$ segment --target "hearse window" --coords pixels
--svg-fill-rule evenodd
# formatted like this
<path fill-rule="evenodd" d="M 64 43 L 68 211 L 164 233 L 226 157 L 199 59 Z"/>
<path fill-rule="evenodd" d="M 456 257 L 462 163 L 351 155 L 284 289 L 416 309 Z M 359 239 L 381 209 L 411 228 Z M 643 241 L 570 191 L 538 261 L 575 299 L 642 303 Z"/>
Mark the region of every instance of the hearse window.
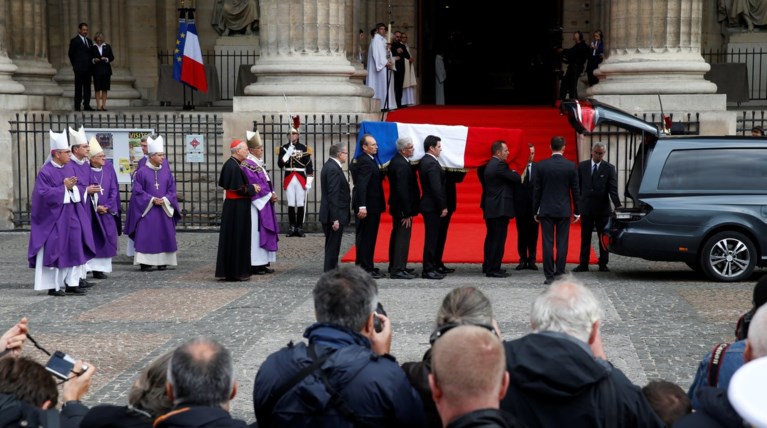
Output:
<path fill-rule="evenodd" d="M 722 149 L 680 150 L 672 151 L 666 161 L 660 176 L 658 190 L 753 190 L 764 191 L 767 187 L 767 149 L 748 148 L 750 149 Z"/>

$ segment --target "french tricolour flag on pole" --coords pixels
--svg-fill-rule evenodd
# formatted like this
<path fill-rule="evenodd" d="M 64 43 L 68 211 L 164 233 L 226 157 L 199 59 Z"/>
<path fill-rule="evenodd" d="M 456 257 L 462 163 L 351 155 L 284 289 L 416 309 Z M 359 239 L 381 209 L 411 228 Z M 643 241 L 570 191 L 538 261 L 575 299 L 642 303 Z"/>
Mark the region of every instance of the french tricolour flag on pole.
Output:
<path fill-rule="evenodd" d="M 201 92 L 207 93 L 208 87 L 199 41 L 194 20 L 193 11 L 189 11 L 186 22 L 187 26 L 187 30 L 184 45 L 181 75 L 181 81 Z"/>
<path fill-rule="evenodd" d="M 491 146 L 494 141 L 501 140 L 505 141 L 509 149 L 510 153 L 508 160 L 511 167 L 520 171 L 527 161 L 529 150 L 527 144 L 523 144 L 523 131 L 519 129 L 494 128 L 388 122 L 362 122 L 355 152 L 355 160 L 362 152 L 360 141 L 363 134 L 371 134 L 376 140 L 378 147 L 378 160 L 381 165 L 387 165 L 397 152 L 396 145 L 397 138 L 410 137 L 413 142 L 415 151 L 411 161 L 419 160 L 424 156 L 423 141 L 429 135 L 440 137 L 442 150 L 439 160 L 443 167 L 451 169 L 461 169 L 476 168 L 486 164 L 491 156 Z"/>

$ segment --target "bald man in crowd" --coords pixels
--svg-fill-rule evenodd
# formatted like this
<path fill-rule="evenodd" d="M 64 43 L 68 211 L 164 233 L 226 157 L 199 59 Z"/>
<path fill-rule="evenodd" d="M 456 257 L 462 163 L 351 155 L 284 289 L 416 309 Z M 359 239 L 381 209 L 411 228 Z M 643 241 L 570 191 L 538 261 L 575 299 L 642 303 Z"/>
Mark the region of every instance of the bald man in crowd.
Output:
<path fill-rule="evenodd" d="M 450 428 L 477 426 L 517 427 L 521 426 L 510 414 L 499 409 L 500 400 L 505 396 L 509 383 L 509 375 L 505 367 L 505 354 L 503 344 L 500 338 L 486 328 L 472 325 L 463 325 L 451 329 L 435 341 L 432 351 L 432 372 L 428 375 L 434 401 L 444 426 Z"/>

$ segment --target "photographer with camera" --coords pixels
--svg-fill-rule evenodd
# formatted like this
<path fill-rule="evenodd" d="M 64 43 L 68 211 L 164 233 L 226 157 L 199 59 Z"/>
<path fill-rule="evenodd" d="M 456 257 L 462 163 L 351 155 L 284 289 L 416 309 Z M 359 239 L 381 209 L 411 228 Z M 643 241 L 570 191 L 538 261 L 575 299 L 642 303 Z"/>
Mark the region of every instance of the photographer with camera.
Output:
<path fill-rule="evenodd" d="M 421 427 L 425 424 L 421 401 L 390 353 L 392 330 L 390 320 L 385 315 L 377 313 L 377 284 L 369 274 L 357 266 L 344 266 L 326 273 L 320 278 L 313 290 L 316 322 L 304 332 L 309 343 L 290 344 L 267 358 L 258 371 L 254 384 L 254 406 L 259 428 L 301 426 L 324 427 L 376 426 Z M 381 324 L 380 333 L 375 326 L 376 318 Z"/>
<path fill-rule="evenodd" d="M 56 382 L 47 368 L 27 357 L 3 358 L 0 362 L 0 427 L 68 427 L 77 428 L 88 409 L 80 400 L 87 392 L 90 386 L 90 381 L 95 371 L 93 367 L 83 370 L 84 363 L 78 359 L 64 382 L 61 400 L 63 404 L 60 412 L 55 408 L 59 400 Z"/>

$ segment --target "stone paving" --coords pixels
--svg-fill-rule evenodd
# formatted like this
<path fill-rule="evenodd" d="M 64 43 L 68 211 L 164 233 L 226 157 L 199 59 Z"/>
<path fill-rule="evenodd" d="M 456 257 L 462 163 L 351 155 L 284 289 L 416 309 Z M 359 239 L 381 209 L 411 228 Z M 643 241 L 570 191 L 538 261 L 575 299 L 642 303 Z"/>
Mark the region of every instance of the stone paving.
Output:
<path fill-rule="evenodd" d="M 114 272 L 82 297 L 53 298 L 33 290 L 33 272 L 26 263 L 28 232 L 0 232 L 0 327 L 3 331 L 23 316 L 28 316 L 32 335 L 48 351 L 61 350 L 89 362 L 98 368 L 86 403 L 125 403 L 128 391 L 138 372 L 154 359 L 197 334 L 215 337 L 230 349 L 235 358 L 239 393 L 233 404 L 234 416 L 253 421 L 252 386 L 257 369 L 266 356 L 293 340 L 297 341 L 314 318 L 311 290 L 322 269 L 323 237 L 317 234 L 281 240 L 275 274 L 256 277 L 245 283 L 228 283 L 214 280 L 217 233 L 179 233 L 179 267 L 162 272 L 140 272 L 124 254 L 114 258 Z M 577 275 L 593 289 L 604 305 L 603 337 L 608 357 L 636 383 L 642 386 L 649 379 L 667 379 L 688 388 L 699 360 L 716 342 L 732 340 L 736 318 L 750 307 L 753 281 L 732 284 L 710 283 L 681 264 L 650 262 L 613 256 L 610 273 L 590 272 Z M 489 295 L 505 338 L 517 338 L 530 330 L 528 318 L 531 301 L 544 288 L 542 272 L 514 271 L 509 279 L 489 279 L 480 274 L 480 265 L 455 265 L 457 271 L 444 281 L 379 279 L 379 297 L 394 324 L 393 354 L 402 362 L 420 359 L 427 347 L 436 312 L 444 295 L 453 287 L 474 284 Z M 29 345 L 24 354 L 45 362 L 45 355 Z M 346 251 L 353 243 L 353 235 L 346 234 L 342 251 Z"/>

